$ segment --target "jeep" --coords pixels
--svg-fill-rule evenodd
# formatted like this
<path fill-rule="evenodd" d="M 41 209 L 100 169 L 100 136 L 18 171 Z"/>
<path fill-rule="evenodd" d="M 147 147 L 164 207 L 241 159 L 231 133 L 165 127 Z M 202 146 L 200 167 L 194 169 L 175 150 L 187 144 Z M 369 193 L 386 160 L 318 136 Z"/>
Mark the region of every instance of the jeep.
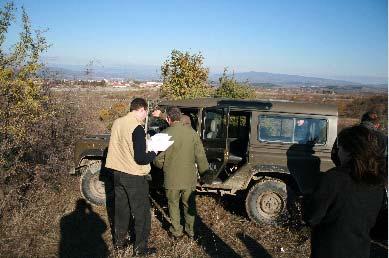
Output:
<path fill-rule="evenodd" d="M 242 100 L 208 98 L 189 100 L 163 101 L 158 104 L 163 109 L 173 105 L 180 108 L 182 112 L 190 117 L 193 129 L 199 134 L 205 149 L 210 169 L 214 172 L 212 183 L 197 185 L 197 191 L 201 192 L 234 195 L 242 193 L 245 197 L 245 206 L 248 217 L 256 223 L 280 224 L 289 219 L 293 210 L 298 208 L 297 204 L 300 197 L 311 193 L 316 183 L 319 173 L 326 171 L 334 166 L 331 160 L 331 150 L 337 135 L 337 125 L 338 113 L 335 105 L 302 103 L 274 100 Z M 71 173 L 81 175 L 81 191 L 85 198 L 94 204 L 103 205 L 107 194 L 112 191 L 112 186 L 107 179 L 109 173 L 103 173 L 103 169 L 110 135 L 94 135 L 82 138 L 75 146 L 74 162 L 75 166 Z M 153 179 L 151 186 L 162 188 L 161 172 L 152 167 L 151 175 Z M 163 129 L 155 119 L 149 119 L 149 127 L 159 131 Z"/>

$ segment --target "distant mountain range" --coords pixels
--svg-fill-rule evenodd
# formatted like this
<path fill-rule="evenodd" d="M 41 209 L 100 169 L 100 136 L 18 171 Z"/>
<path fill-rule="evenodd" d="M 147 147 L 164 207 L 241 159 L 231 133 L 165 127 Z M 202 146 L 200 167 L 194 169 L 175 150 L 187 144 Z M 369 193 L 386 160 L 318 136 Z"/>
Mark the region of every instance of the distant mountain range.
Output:
<path fill-rule="evenodd" d="M 387 87 L 387 79 L 383 78 L 367 77 L 360 77 L 360 80 L 357 81 L 353 80 L 347 80 L 333 79 L 314 77 L 273 73 L 261 72 L 256 72 L 252 71 L 248 72 L 235 73 L 234 76 L 236 80 L 242 82 L 247 81 L 250 83 L 268 83 L 276 85 L 293 87 L 296 86 L 308 86 L 306 87 L 315 86 L 347 86 L 351 85 L 358 86 L 362 86 Z M 211 80 L 217 80 L 222 74 L 215 74 L 210 76 Z M 348 77 L 351 79 L 354 77 Z"/>
<path fill-rule="evenodd" d="M 351 85 L 356 86 L 367 86 L 383 88 L 387 88 L 387 78 L 359 76 L 349 77 L 340 77 L 333 79 L 295 75 L 250 71 L 252 72 L 239 72 L 234 74 L 235 79 L 240 82 L 244 82 L 247 81 L 252 84 L 267 84 L 291 87 L 298 87 L 305 86 L 309 87 L 314 86 L 347 86 Z M 98 67 L 88 67 L 80 65 L 49 64 L 47 67 L 51 75 L 59 79 L 107 79 L 156 80 L 160 80 L 160 67 L 149 65 L 132 65 L 109 67 L 100 66 Z M 221 74 L 214 73 L 209 75 L 209 80 L 217 83 Z"/>

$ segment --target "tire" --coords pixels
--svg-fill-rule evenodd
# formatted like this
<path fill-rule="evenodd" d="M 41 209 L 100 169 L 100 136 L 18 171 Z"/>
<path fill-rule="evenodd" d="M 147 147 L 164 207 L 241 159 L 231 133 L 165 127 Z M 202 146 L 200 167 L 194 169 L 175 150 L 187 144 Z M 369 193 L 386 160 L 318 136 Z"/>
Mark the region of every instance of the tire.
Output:
<path fill-rule="evenodd" d="M 265 179 L 260 181 L 253 185 L 247 195 L 246 200 L 246 211 L 248 215 L 251 220 L 258 224 L 264 223 L 274 225 L 281 225 L 285 223 L 289 216 L 287 206 L 287 198 L 288 196 L 287 189 L 286 184 L 282 181 L 275 179 Z M 290 196 L 291 192 L 289 192 Z"/>
<path fill-rule="evenodd" d="M 80 180 L 80 184 L 81 192 L 84 198 L 89 202 L 94 205 L 101 206 L 106 206 L 107 202 L 107 194 L 112 196 L 113 192 L 113 184 L 112 177 L 108 174 L 109 173 L 102 168 L 102 161 L 91 161 L 94 163 L 90 163 L 83 173 Z"/>

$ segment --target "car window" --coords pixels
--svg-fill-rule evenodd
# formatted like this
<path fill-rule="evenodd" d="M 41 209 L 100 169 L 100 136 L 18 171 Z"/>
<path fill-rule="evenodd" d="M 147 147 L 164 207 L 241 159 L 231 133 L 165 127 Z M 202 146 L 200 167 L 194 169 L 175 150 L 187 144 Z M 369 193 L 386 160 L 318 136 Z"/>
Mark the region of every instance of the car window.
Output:
<path fill-rule="evenodd" d="M 241 136 L 247 134 L 248 120 L 247 114 L 243 113 L 238 113 L 230 112 L 229 126 L 228 131 L 228 137 L 231 138 L 241 138 L 244 136 Z"/>
<path fill-rule="evenodd" d="M 223 138 L 224 126 L 225 123 L 223 114 L 222 110 L 206 110 L 204 114 L 204 126 L 203 135 L 204 139 L 218 139 Z"/>
<path fill-rule="evenodd" d="M 325 144 L 327 137 L 327 119 L 322 119 L 314 118 L 287 116 L 265 115 L 259 115 L 258 134 L 258 140 L 264 142 L 278 142 L 287 143 L 310 144 Z"/>

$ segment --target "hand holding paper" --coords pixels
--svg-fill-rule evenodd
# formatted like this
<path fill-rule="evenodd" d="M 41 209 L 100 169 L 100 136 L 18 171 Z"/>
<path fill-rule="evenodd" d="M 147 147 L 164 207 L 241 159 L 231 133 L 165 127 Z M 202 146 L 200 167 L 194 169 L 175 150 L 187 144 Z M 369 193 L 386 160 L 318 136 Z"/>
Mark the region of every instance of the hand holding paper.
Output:
<path fill-rule="evenodd" d="M 148 151 L 156 151 L 154 152 L 164 151 L 174 143 L 174 141 L 170 141 L 171 136 L 167 135 L 169 134 L 162 133 L 158 133 L 153 136 L 147 141 L 147 145 Z"/>

